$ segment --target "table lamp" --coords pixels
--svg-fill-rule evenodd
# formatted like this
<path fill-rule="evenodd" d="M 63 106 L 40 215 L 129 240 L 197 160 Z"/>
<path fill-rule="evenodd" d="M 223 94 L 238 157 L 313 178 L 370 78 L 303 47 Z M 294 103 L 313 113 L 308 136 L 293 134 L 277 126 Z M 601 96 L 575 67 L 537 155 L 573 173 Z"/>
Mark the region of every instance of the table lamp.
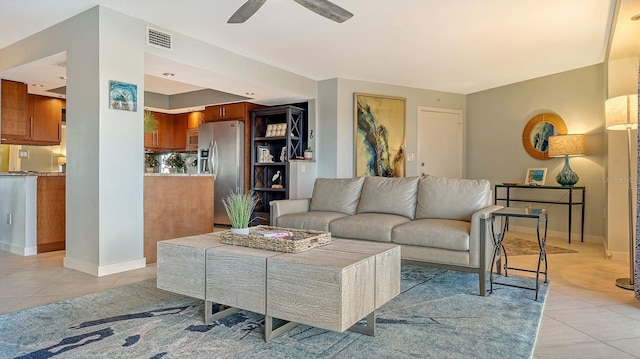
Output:
<path fill-rule="evenodd" d="M 576 134 L 570 134 L 566 135 L 549 136 L 548 157 L 565 157 L 564 167 L 558 175 L 557 174 L 556 181 L 563 186 L 573 186 L 578 182 L 579 178 L 577 174 L 570 168 L 569 161 L 569 156 L 581 156 L 585 154 L 584 135 Z"/>
<path fill-rule="evenodd" d="M 631 149 L 632 144 L 631 139 L 631 129 L 638 129 L 638 94 L 619 96 L 605 101 L 605 118 L 607 130 L 626 130 L 627 136 L 628 177 L 627 178 L 628 188 L 629 242 L 630 274 L 629 278 L 620 278 L 616 280 L 616 285 L 624 289 L 634 290 L 634 253 L 635 249 L 634 242 L 633 211 L 633 199 L 631 170 L 632 162 Z"/>

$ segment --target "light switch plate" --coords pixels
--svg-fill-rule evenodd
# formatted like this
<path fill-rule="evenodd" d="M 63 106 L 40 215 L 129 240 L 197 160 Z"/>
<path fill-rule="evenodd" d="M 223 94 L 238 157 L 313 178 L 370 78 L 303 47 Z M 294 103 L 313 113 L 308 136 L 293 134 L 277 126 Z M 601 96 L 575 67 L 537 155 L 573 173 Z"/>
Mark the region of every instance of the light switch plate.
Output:
<path fill-rule="evenodd" d="M 29 150 L 19 150 L 18 155 L 19 158 L 29 158 Z"/>

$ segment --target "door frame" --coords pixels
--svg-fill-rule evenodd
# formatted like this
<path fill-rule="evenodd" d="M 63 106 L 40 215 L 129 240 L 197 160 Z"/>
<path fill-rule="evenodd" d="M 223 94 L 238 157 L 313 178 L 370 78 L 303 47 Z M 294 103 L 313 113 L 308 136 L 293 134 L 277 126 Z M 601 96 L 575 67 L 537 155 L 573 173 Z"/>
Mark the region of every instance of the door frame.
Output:
<path fill-rule="evenodd" d="M 460 152 L 461 156 L 460 160 L 461 178 L 466 178 L 466 157 L 465 152 L 466 148 L 465 127 L 465 120 L 463 111 L 461 110 L 421 106 L 418 106 L 417 111 L 417 135 L 416 133 L 417 141 L 417 155 L 416 162 L 417 174 L 421 175 L 421 168 L 420 163 L 422 163 L 420 156 L 420 147 L 421 143 L 420 134 L 423 125 L 421 119 L 421 113 L 424 112 L 441 113 L 454 114 L 458 115 L 460 126 L 459 130 L 460 146 Z"/>

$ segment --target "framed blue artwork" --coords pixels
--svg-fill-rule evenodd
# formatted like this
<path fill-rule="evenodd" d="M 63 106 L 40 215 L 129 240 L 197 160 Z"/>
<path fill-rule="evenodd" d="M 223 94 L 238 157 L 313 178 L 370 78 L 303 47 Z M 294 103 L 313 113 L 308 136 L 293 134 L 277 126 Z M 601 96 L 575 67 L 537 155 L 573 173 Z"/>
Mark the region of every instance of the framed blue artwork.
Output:
<path fill-rule="evenodd" d="M 113 109 L 129 111 L 137 111 L 137 85 L 114 81 L 109 81 L 109 108 Z"/>
<path fill-rule="evenodd" d="M 532 157 L 539 160 L 548 160 L 548 138 L 551 136 L 567 134 L 567 128 L 565 123 L 560 116 L 550 113 L 542 113 L 531 118 L 526 125 L 523 131 L 522 137 L 523 145 L 527 153 Z"/>
<path fill-rule="evenodd" d="M 364 176 L 405 177 L 405 160 L 404 156 L 405 138 L 405 98 L 359 93 L 354 93 L 354 136 L 355 153 L 354 157 L 355 177 Z"/>

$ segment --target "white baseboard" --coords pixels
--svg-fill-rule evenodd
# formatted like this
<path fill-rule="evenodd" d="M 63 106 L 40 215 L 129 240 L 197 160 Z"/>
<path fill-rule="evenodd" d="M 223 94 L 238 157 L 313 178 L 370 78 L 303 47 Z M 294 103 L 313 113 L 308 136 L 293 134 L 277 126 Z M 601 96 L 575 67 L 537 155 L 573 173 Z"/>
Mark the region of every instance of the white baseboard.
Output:
<path fill-rule="evenodd" d="M 99 277 L 122 272 L 146 267 L 146 258 L 144 257 L 139 259 L 102 266 L 68 257 L 64 257 L 64 267 L 76 270 Z"/>
<path fill-rule="evenodd" d="M 36 255 L 37 253 L 37 247 L 29 247 L 17 246 L 9 243 L 1 242 L 0 243 L 0 250 L 7 251 L 11 253 L 19 255 L 26 256 Z"/>
<path fill-rule="evenodd" d="M 606 251 L 605 254 L 607 259 L 616 261 L 629 263 L 629 254 L 628 252 L 610 251 Z"/>

